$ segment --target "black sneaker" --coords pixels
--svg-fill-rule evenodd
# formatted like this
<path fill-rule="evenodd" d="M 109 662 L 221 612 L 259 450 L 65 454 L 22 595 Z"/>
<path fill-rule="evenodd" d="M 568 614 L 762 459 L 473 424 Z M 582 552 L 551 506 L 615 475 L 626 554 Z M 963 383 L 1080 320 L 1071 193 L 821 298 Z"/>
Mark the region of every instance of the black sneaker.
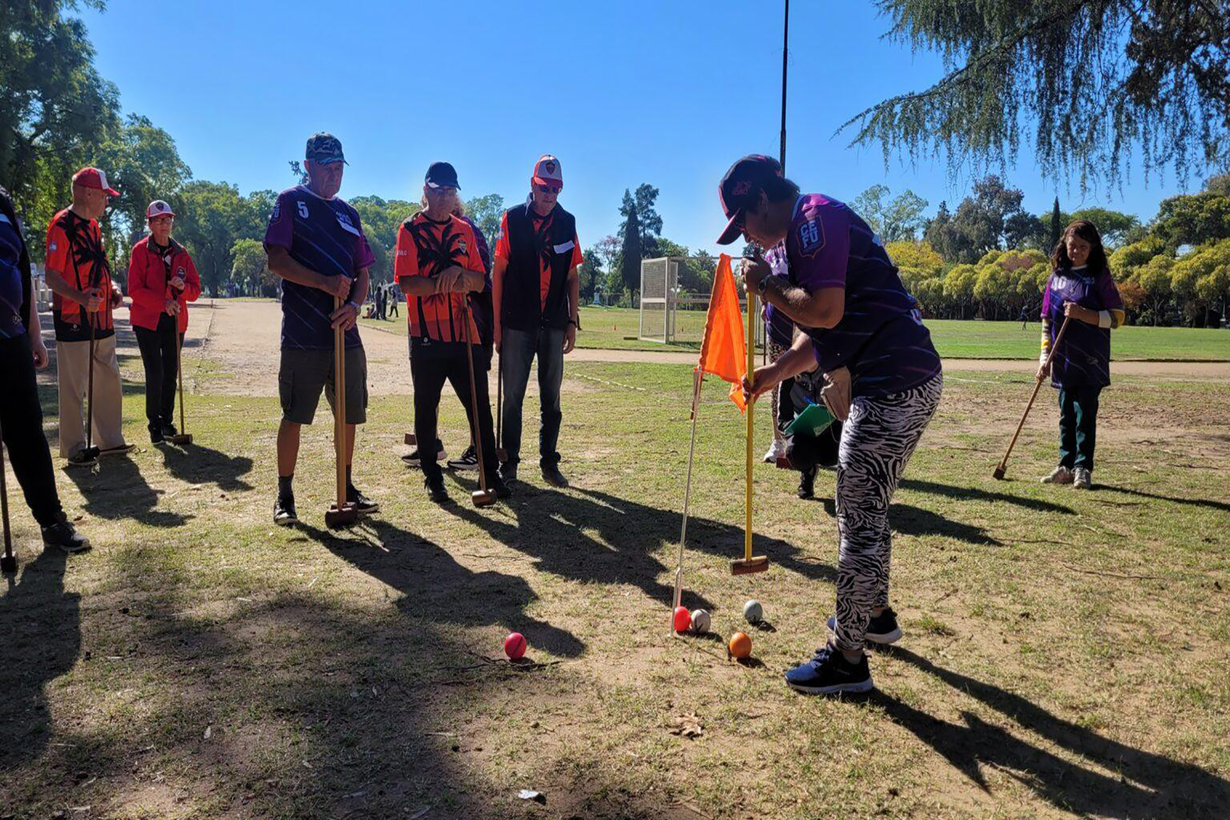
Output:
<path fill-rule="evenodd" d="M 898 624 L 895 612 L 890 608 L 886 608 L 880 615 L 871 617 L 865 636 L 866 640 L 877 644 L 886 645 L 894 643 L 902 637 L 902 632 Z M 834 615 L 829 617 L 827 624 L 830 630 L 836 633 L 836 623 Z"/>
<path fill-rule="evenodd" d="M 506 484 L 510 485 L 517 480 L 517 463 L 509 461 L 499 465 L 498 470 L 498 477 Z"/>
<path fill-rule="evenodd" d="M 421 460 L 420 449 L 416 447 L 412 452 L 401 457 L 402 461 L 409 467 L 413 468 L 417 468 L 421 467 Z M 437 461 L 444 461 L 447 456 L 443 444 L 438 439 L 437 444 Z"/>
<path fill-rule="evenodd" d="M 841 652 L 827 645 L 816 652 L 813 659 L 787 671 L 785 677 L 787 685 L 796 690 L 807 694 L 835 694 L 845 692 L 857 693 L 870 691 L 875 687 L 870 674 L 866 654 L 862 656 L 858 664 L 849 663 Z"/>
<path fill-rule="evenodd" d="M 809 499 L 814 498 L 814 484 L 816 476 L 816 470 L 814 469 L 802 472 L 798 488 L 796 492 L 799 499 Z"/>
<path fill-rule="evenodd" d="M 477 470 L 478 466 L 478 459 L 475 446 L 470 445 L 463 453 L 460 458 L 448 460 L 447 465 L 450 469 L 467 471 L 470 470 Z"/>
<path fill-rule="evenodd" d="M 443 480 L 439 479 L 433 482 L 431 479 L 425 479 L 424 484 L 432 501 L 438 504 L 449 504 L 451 500 L 445 487 Z"/>
<path fill-rule="evenodd" d="M 148 428 L 151 444 L 155 445 L 164 443 L 165 437 L 162 429 L 160 425 L 150 424 Z"/>
<path fill-rule="evenodd" d="M 58 547 L 65 552 L 71 554 L 87 551 L 92 547 L 89 540 L 79 533 L 67 519 L 62 513 L 56 522 L 49 526 L 41 528 L 43 542 L 45 546 L 53 546 Z"/>
<path fill-rule="evenodd" d="M 295 505 L 294 496 L 289 495 L 279 495 L 275 504 L 274 511 L 274 523 L 280 526 L 288 526 L 298 521 Z"/>
<path fill-rule="evenodd" d="M 360 491 L 352 485 L 349 485 L 347 489 L 347 501 L 354 504 L 357 513 L 362 514 L 371 514 L 379 511 L 379 504 L 367 497 Z"/>
<path fill-rule="evenodd" d="M 136 445 L 127 443 L 110 448 L 100 449 L 100 455 L 112 456 L 110 455 L 128 455 L 136 449 Z"/>
<path fill-rule="evenodd" d="M 542 465 L 542 478 L 549 484 L 557 488 L 568 488 L 570 485 L 568 480 L 561 472 L 556 465 Z"/>
<path fill-rule="evenodd" d="M 160 426 L 161 435 L 165 438 L 169 438 L 178 435 L 178 431 L 174 424 L 169 422 L 163 422 Z"/>
<path fill-rule="evenodd" d="M 504 499 L 511 497 L 512 493 L 510 486 L 497 474 L 491 477 L 489 486 L 496 494 L 497 498 Z"/>
<path fill-rule="evenodd" d="M 67 462 L 68 466 L 73 467 L 93 467 L 97 462 L 97 458 L 90 450 L 86 449 L 68 457 Z"/>

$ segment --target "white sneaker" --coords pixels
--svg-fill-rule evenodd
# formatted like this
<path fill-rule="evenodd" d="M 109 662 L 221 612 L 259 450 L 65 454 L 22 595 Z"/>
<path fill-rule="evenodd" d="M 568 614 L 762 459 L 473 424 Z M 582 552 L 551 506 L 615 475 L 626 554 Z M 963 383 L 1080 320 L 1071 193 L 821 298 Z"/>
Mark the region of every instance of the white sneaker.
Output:
<path fill-rule="evenodd" d="M 1092 484 L 1091 479 L 1091 471 L 1083 467 L 1077 467 L 1073 472 L 1073 480 L 1074 488 L 1079 489 L 1091 489 Z"/>
<path fill-rule="evenodd" d="M 765 454 L 763 458 L 764 463 L 775 464 L 780 458 L 784 458 L 786 454 L 786 450 L 784 440 L 775 438 L 770 448 Z"/>
<path fill-rule="evenodd" d="M 1067 468 L 1062 466 L 1057 466 L 1050 474 L 1042 478 L 1041 482 L 1045 484 L 1068 484 L 1072 483 L 1074 479 L 1073 472 Z"/>

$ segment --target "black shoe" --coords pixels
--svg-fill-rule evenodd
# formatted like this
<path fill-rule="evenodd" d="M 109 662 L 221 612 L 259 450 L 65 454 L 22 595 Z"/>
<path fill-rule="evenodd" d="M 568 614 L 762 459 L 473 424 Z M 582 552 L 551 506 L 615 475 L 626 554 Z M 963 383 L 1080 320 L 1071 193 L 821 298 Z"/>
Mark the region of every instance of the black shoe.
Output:
<path fill-rule="evenodd" d="M 421 459 L 420 448 L 416 447 L 412 452 L 401 457 L 402 461 L 409 467 L 413 468 L 417 468 L 421 467 Z M 447 456 L 443 445 L 441 441 L 437 440 L 437 461 L 444 461 Z"/>
<path fill-rule="evenodd" d="M 367 497 L 360 491 L 352 485 L 349 485 L 347 489 L 347 501 L 355 505 L 356 512 L 360 514 L 371 514 L 379 511 L 379 504 Z"/>
<path fill-rule="evenodd" d="M 446 465 L 451 469 L 466 471 L 478 469 L 478 459 L 475 446 L 470 445 L 463 453 L 460 458 L 449 460 Z"/>
<path fill-rule="evenodd" d="M 504 499 L 511 497 L 512 491 L 508 484 L 497 474 L 491 477 L 489 488 L 495 491 L 497 498 Z"/>
<path fill-rule="evenodd" d="M 62 513 L 56 522 L 49 526 L 41 528 L 43 542 L 45 546 L 55 546 L 70 554 L 83 552 L 92 548 L 89 540 L 79 533 L 68 521 L 65 515 Z"/>
<path fill-rule="evenodd" d="M 797 496 L 801 499 L 809 499 L 814 498 L 814 484 L 816 476 L 816 470 L 802 471 L 800 481 L 797 491 Z"/>
<path fill-rule="evenodd" d="M 874 688 L 865 653 L 857 665 L 847 662 L 842 653 L 834 648 L 827 646 L 816 652 L 814 658 L 786 672 L 785 677 L 786 683 L 793 689 L 808 694 L 834 694 L 844 692 L 867 692 Z"/>
<path fill-rule="evenodd" d="M 499 465 L 498 470 L 498 477 L 506 484 L 510 485 L 517 480 L 517 463 L 509 461 Z"/>
<path fill-rule="evenodd" d="M 178 435 L 178 431 L 174 424 L 169 422 L 163 422 L 160 426 L 160 430 L 164 438 L 169 438 Z"/>
<path fill-rule="evenodd" d="M 93 448 L 86 448 L 79 452 L 68 457 L 67 462 L 68 466 L 73 467 L 93 467 L 97 462 L 97 451 Z"/>
<path fill-rule="evenodd" d="M 148 428 L 151 444 L 155 445 L 164 443 L 165 439 L 164 433 L 160 425 L 151 424 Z"/>
<path fill-rule="evenodd" d="M 107 448 L 100 450 L 100 455 L 128 455 L 136 449 L 136 445 L 127 443 L 115 447 Z"/>
<path fill-rule="evenodd" d="M 274 523 L 281 526 L 288 526 L 298 521 L 295 505 L 294 496 L 289 495 L 279 495 L 275 504 L 274 511 Z"/>
<path fill-rule="evenodd" d="M 867 641 L 878 644 L 885 645 L 894 643 L 902 637 L 902 632 L 899 627 L 896 617 L 896 613 L 890 608 L 886 608 L 881 614 L 870 619 L 865 637 Z M 830 630 L 836 633 L 836 623 L 834 615 L 829 617 L 827 624 Z"/>
<path fill-rule="evenodd" d="M 570 485 L 567 478 L 560 471 L 556 465 L 542 465 L 542 478 L 549 484 L 557 488 L 568 488 Z"/>
<path fill-rule="evenodd" d="M 450 503 L 451 499 L 446 489 L 442 478 L 435 481 L 429 479 L 425 479 L 424 484 L 432 501 L 441 505 Z"/>

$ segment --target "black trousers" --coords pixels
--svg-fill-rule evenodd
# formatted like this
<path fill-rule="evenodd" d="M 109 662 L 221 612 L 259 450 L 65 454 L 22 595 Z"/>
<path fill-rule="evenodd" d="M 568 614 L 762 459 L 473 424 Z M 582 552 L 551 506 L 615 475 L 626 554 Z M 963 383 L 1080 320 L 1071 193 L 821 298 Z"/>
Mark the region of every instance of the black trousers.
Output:
<path fill-rule="evenodd" d="M 177 342 L 182 342 L 182 336 L 177 333 L 177 319 L 163 312 L 160 316 L 157 329 L 153 330 L 133 326 L 143 363 L 146 380 L 146 414 L 150 426 L 173 423 L 177 382 Z"/>
<path fill-rule="evenodd" d="M 449 382 L 465 408 L 471 431 L 474 425 L 471 409 L 469 373 L 463 345 L 456 345 L 456 352 L 432 351 L 428 356 L 417 352 L 411 356 L 411 372 L 414 391 L 415 435 L 421 449 L 427 442 L 425 453 L 431 451 L 431 443 L 438 439 L 438 406 L 445 381 Z M 484 471 L 489 483 L 496 473 L 497 461 L 487 375 L 490 368 L 491 352 L 480 346 L 468 346 L 474 362 L 479 431 L 482 443 Z M 423 457 L 420 462 L 425 478 L 433 483 L 442 479 L 442 472 L 438 461 L 432 457 Z"/>
<path fill-rule="evenodd" d="M 1101 386 L 1078 385 L 1069 387 L 1061 387 L 1059 393 L 1060 415 L 1060 464 L 1070 470 L 1080 466 L 1093 471 L 1096 440 L 1096 424 Z"/>
<path fill-rule="evenodd" d="M 0 340 L 0 379 L 5 395 L 0 404 L 0 426 L 15 475 L 36 521 L 42 526 L 48 526 L 56 522 L 62 513 L 47 440 L 42 427 L 43 414 L 40 404 L 29 336 L 23 335 L 16 338 Z"/>

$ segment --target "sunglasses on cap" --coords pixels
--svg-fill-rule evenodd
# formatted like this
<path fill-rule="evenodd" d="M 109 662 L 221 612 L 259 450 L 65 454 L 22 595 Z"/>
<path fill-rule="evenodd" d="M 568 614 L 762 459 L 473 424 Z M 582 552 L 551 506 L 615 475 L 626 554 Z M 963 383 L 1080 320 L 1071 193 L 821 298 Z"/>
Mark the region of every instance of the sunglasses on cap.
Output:
<path fill-rule="evenodd" d="M 541 193 L 553 193 L 557 194 L 562 190 L 562 186 L 555 186 L 540 184 L 534 184 L 534 189 Z"/>

